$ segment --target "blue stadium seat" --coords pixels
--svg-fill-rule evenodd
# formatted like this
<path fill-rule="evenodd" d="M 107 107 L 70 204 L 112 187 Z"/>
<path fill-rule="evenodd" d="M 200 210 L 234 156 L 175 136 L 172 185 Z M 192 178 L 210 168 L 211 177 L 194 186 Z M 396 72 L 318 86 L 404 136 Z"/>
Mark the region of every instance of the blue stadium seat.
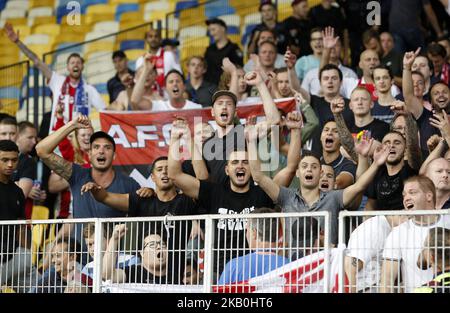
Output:
<path fill-rule="evenodd" d="M 94 86 L 100 94 L 108 94 L 107 88 L 107 84 L 106 83 L 103 83 L 99 84 L 95 84 Z"/>
<path fill-rule="evenodd" d="M 223 1 L 217 1 L 213 2 L 209 2 L 205 3 L 205 15 L 208 19 L 216 17 L 223 15 L 233 14 L 235 13 L 235 9 L 233 7 L 229 6 L 227 2 Z"/>
<path fill-rule="evenodd" d="M 235 34 L 239 34 L 240 32 L 239 27 L 235 26 L 228 26 L 227 31 L 227 33 L 231 35 Z"/>
<path fill-rule="evenodd" d="M 20 89 L 16 87 L 3 87 L 1 88 L 0 89 L 0 99 L 5 98 L 14 98 L 19 99 L 20 97 Z"/>
<path fill-rule="evenodd" d="M 123 13 L 130 12 L 134 12 L 139 11 L 139 4 L 137 3 L 128 3 L 124 4 L 120 4 L 116 9 L 115 21 L 120 21 L 120 18 Z"/>
<path fill-rule="evenodd" d="M 145 49 L 145 41 L 143 40 L 124 40 L 126 41 L 122 41 L 120 45 L 120 50 L 127 51 L 125 50 L 138 49 Z"/>
<path fill-rule="evenodd" d="M 0 11 L 1 11 L 5 8 L 7 0 L 0 0 Z"/>
<path fill-rule="evenodd" d="M 175 11 L 175 17 L 178 18 L 179 18 L 180 12 L 185 9 L 193 7 L 198 6 L 198 1 L 196 0 L 192 0 L 190 1 L 178 1 L 176 4 Z"/>
<path fill-rule="evenodd" d="M 51 89 L 49 87 L 45 87 L 45 96 L 50 97 L 51 95 Z M 29 91 L 29 97 L 34 97 L 34 88 L 31 87 Z M 42 94 L 43 92 L 41 87 L 39 87 L 38 90 L 39 90 L 38 92 L 40 97 L 42 97 Z"/>

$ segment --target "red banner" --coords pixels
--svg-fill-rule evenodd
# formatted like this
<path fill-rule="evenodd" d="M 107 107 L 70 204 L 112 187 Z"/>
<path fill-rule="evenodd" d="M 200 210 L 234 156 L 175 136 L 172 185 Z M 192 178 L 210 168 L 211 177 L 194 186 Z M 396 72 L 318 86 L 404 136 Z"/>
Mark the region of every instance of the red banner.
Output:
<path fill-rule="evenodd" d="M 150 112 L 146 111 L 132 112 L 111 112 L 105 111 L 100 113 L 101 128 L 115 139 L 116 145 L 116 157 L 113 165 L 150 165 L 156 157 L 163 155 L 167 155 L 170 136 L 170 131 L 174 117 L 182 117 L 186 119 L 193 130 L 194 121 L 208 122 L 215 128 L 215 122 L 211 115 L 211 108 L 161 112 Z M 237 114 L 242 124 L 244 124 L 247 117 L 252 116 L 263 117 L 264 113 L 262 104 L 256 104 L 254 105 L 245 105 L 237 107 Z M 275 100 L 277 107 L 281 110 L 286 113 L 295 109 L 295 98 L 287 98 L 285 99 Z"/>

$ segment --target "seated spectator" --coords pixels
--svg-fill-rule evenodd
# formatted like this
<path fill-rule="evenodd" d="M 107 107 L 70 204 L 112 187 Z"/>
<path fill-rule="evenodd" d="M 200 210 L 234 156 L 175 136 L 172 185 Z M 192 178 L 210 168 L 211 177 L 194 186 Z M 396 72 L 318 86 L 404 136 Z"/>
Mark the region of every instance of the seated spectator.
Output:
<path fill-rule="evenodd" d="M 92 261 L 86 264 L 82 269 L 81 273 L 94 280 L 95 256 L 95 223 L 89 223 L 84 225 L 83 232 L 83 237 L 85 241 L 88 252 Z M 121 252 L 117 258 L 117 262 L 116 267 L 123 269 L 130 266 L 139 264 L 140 262 L 139 257 Z M 103 230 L 103 234 L 101 251 L 105 251 L 108 243 L 108 234 Z M 120 231 L 120 227 L 123 225 L 116 225 L 114 228 L 111 236 L 113 237 L 117 235 L 116 232 Z M 108 269 L 103 268 L 102 278 L 106 280 Z"/>
<path fill-rule="evenodd" d="M 159 91 L 161 97 L 164 96 L 162 92 L 165 86 L 165 78 L 170 70 L 176 70 L 180 72 L 182 71 L 179 63 L 175 55 L 172 51 L 166 50 L 162 47 L 161 30 L 152 28 L 145 34 L 145 40 L 149 47 L 148 53 L 151 55 L 152 59 L 156 72 L 156 76 L 155 80 L 159 88 L 153 91 Z M 147 59 L 147 56 L 142 56 L 136 60 L 136 69 L 140 68 L 144 64 L 144 60 Z"/>
<path fill-rule="evenodd" d="M 218 285 L 228 284 L 246 281 L 254 277 L 262 275 L 269 272 L 290 262 L 290 260 L 278 254 L 278 237 L 280 224 L 278 218 L 249 218 L 246 227 L 246 238 L 249 248 L 252 252 L 243 256 L 238 257 L 231 260 L 226 264 L 222 272 L 218 281 Z M 254 211 L 250 214 L 276 213 L 274 210 L 266 208 L 254 209 Z"/>
<path fill-rule="evenodd" d="M 420 256 L 424 247 L 426 237 L 431 227 L 442 227 L 450 230 L 450 220 L 447 215 L 432 215 L 426 216 L 420 215 L 416 215 L 407 221 L 394 228 L 387 238 L 385 244 L 383 251 L 383 260 L 381 274 L 381 292 L 389 293 L 395 291 L 399 292 L 403 291 L 408 293 L 428 282 L 433 278 L 434 274 L 432 268 L 423 269 L 419 261 L 417 260 L 421 260 Z M 436 199 L 434 183 L 428 178 L 421 176 L 415 176 L 404 181 L 403 196 L 403 206 L 408 210 L 435 210 Z M 401 283 L 395 283 L 401 271 Z"/>
<path fill-rule="evenodd" d="M 168 96 L 168 100 L 152 100 L 147 97 L 147 101 L 142 101 L 144 93 L 143 92 L 145 87 L 144 76 L 137 83 L 133 90 L 133 93 L 131 98 L 131 102 L 137 105 L 140 110 L 163 111 L 194 109 L 203 108 L 200 104 L 195 103 L 185 99 L 184 94 L 186 86 L 184 82 L 185 80 L 184 75 L 176 70 L 170 70 L 165 79 L 165 86 Z M 151 68 L 151 60 L 146 59 L 144 66 Z"/>
<path fill-rule="evenodd" d="M 307 72 L 315 68 L 319 67 L 321 59 L 323 47 L 323 37 L 321 28 L 313 28 L 310 33 L 310 46 L 313 52 L 313 53 L 307 56 L 303 56 L 296 62 L 295 67 L 295 71 L 297 74 L 299 81 L 302 82 Z"/>
<path fill-rule="evenodd" d="M 256 42 L 257 48 L 254 53 L 259 55 L 259 48 L 261 44 L 262 43 L 268 41 L 272 42 L 276 45 L 277 44 L 277 40 L 276 35 L 273 30 L 267 29 L 263 29 L 258 33 L 258 37 Z M 276 57 L 275 61 L 274 66 L 275 69 L 280 68 L 285 66 L 284 61 L 284 56 L 276 51 Z M 244 65 L 244 71 L 247 72 L 255 70 L 255 63 L 254 59 L 250 58 L 249 58 L 248 62 Z"/>
<path fill-rule="evenodd" d="M 193 56 L 188 60 L 187 65 L 189 75 L 186 84 L 186 91 L 188 91 L 191 97 L 190 98 L 191 101 L 200 104 L 204 107 L 210 107 L 212 104 L 211 99 L 213 95 L 217 89 L 217 85 L 215 85 L 205 80 L 204 77 L 207 69 L 207 65 L 204 58 L 200 56 Z"/>
<path fill-rule="evenodd" d="M 205 80 L 211 83 L 218 85 L 220 77 L 223 71 L 221 66 L 224 58 L 229 58 L 232 63 L 243 67 L 243 55 L 241 50 L 237 44 L 230 41 L 227 36 L 227 26 L 225 22 L 217 17 L 206 21 L 206 25 L 208 26 L 208 32 L 214 38 L 214 43 L 208 46 L 205 52 L 204 58 L 208 67 L 204 77 Z"/>
<path fill-rule="evenodd" d="M 116 72 L 116 75 L 107 82 L 107 88 L 109 95 L 109 100 L 111 104 L 116 100 L 120 92 L 126 90 L 126 86 L 123 83 L 121 77 L 127 74 L 134 76 L 135 72 L 128 68 L 128 60 L 126 54 L 121 50 L 117 50 L 112 54 L 112 58 Z"/>
<path fill-rule="evenodd" d="M 76 261 L 79 259 L 80 249 L 76 240 L 70 237 L 62 237 L 56 241 L 52 249 L 52 256 L 51 260 L 52 264 L 52 269 L 44 274 L 42 278 L 30 289 L 29 293 L 63 293 L 65 288 L 70 280 L 70 275 L 74 270 L 81 271 L 81 265 Z"/>
<path fill-rule="evenodd" d="M 429 59 L 433 65 L 433 73 L 431 79 L 432 82 L 436 82 L 440 81 L 445 83 L 450 86 L 450 65 L 447 61 L 447 53 L 444 47 L 437 43 L 431 43 L 427 48 L 427 54 Z"/>
<path fill-rule="evenodd" d="M 440 227 L 436 227 L 430 229 L 424 245 L 425 247 L 421 254 L 425 254 L 425 260 L 430 268 L 432 268 L 434 273 L 434 278 L 424 286 L 420 288 L 416 288 L 413 292 L 420 293 L 450 293 L 450 256 L 447 248 L 450 246 L 450 229 Z"/>
<path fill-rule="evenodd" d="M 169 252 L 164 237 L 157 233 L 142 234 L 143 238 L 142 247 L 138 248 L 140 253 L 141 263 L 132 265 L 123 269 L 116 267 L 117 261 L 119 243 L 127 231 L 126 224 L 116 225 L 116 230 L 110 240 L 103 258 L 103 267 L 106 272 L 105 279 L 109 280 L 113 283 L 117 283 L 121 284 L 126 283 L 157 284 L 176 284 L 178 281 L 171 281 L 171 268 Z"/>

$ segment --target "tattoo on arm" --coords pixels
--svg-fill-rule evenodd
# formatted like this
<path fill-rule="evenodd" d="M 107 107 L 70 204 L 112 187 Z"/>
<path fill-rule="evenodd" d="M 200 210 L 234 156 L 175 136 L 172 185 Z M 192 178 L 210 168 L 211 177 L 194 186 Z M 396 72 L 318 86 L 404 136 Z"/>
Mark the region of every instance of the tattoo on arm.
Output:
<path fill-rule="evenodd" d="M 352 264 L 351 262 L 352 266 L 357 267 L 358 267 L 358 263 L 356 258 L 352 258 Z"/>
<path fill-rule="evenodd" d="M 63 178 L 68 181 L 70 178 L 72 174 L 72 164 L 66 160 L 59 156 L 53 153 L 47 158 L 43 159 L 44 163 L 52 170 Z"/>
<path fill-rule="evenodd" d="M 338 131 L 340 137 L 341 143 L 344 148 L 351 157 L 354 162 L 357 163 L 358 161 L 358 156 L 354 149 L 354 142 L 353 137 L 349 130 L 348 129 L 344 119 L 341 113 L 337 114 L 334 114 L 335 121 L 337 125 Z"/>
<path fill-rule="evenodd" d="M 422 158 L 421 151 L 419 147 L 418 129 L 416 123 L 413 118 L 411 114 L 407 114 L 405 117 L 406 123 L 406 151 L 408 159 L 408 164 L 414 169 L 418 170 L 422 162 Z"/>

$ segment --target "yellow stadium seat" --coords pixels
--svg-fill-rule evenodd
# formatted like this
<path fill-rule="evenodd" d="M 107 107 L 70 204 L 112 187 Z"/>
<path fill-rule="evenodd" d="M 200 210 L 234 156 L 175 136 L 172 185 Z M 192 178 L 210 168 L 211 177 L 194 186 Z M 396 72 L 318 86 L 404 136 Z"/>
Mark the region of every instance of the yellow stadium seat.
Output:
<path fill-rule="evenodd" d="M 39 58 L 42 58 L 43 55 L 51 50 L 51 45 L 45 44 L 30 44 L 32 45 L 28 45 L 28 48 L 32 50 Z M 24 55 L 21 52 L 21 60 L 27 60 L 28 58 Z M 49 56 L 47 56 L 47 62 L 50 62 L 51 57 Z"/>
<path fill-rule="evenodd" d="M 110 0 L 109 3 L 112 4 L 122 4 L 137 3 L 141 3 L 145 1 L 146 0 Z"/>
<path fill-rule="evenodd" d="M 32 32 L 36 34 L 46 34 L 50 36 L 55 37 L 60 34 L 60 29 L 61 27 L 57 24 L 42 24 L 44 25 L 40 25 L 33 27 Z"/>
<path fill-rule="evenodd" d="M 5 21 L 9 23 L 10 23 L 14 26 L 23 25 L 27 25 L 28 23 L 28 18 L 24 17 L 20 17 L 18 18 L 9 18 Z"/>
<path fill-rule="evenodd" d="M 138 21 L 142 23 L 144 23 L 143 12 L 126 12 L 121 15 L 120 20 L 121 24 L 125 22 L 129 22 Z"/>
<path fill-rule="evenodd" d="M 97 23 L 97 22 L 110 21 L 114 21 L 115 17 L 115 14 L 113 13 L 105 13 L 101 14 L 98 14 L 86 15 L 86 20 L 85 18 L 86 23 L 91 25 Z"/>
<path fill-rule="evenodd" d="M 308 5 L 310 8 L 314 6 L 319 5 L 321 2 L 321 0 L 308 0 Z"/>
<path fill-rule="evenodd" d="M 148 11 L 144 13 L 144 20 L 147 21 L 165 20 L 166 16 L 168 12 L 166 11 Z"/>
<path fill-rule="evenodd" d="M 19 37 L 22 39 L 31 34 L 31 28 L 29 26 L 25 25 L 13 25 L 14 29 L 19 32 Z"/>
<path fill-rule="evenodd" d="M 112 42 L 98 41 L 100 42 L 94 42 L 86 44 L 86 45 L 84 48 L 84 54 L 87 54 L 100 51 L 112 51 L 114 48 L 114 43 Z"/>
<path fill-rule="evenodd" d="M 28 25 L 31 26 L 35 26 L 45 24 L 56 24 L 56 16 L 39 16 L 41 17 L 36 17 L 30 20 Z"/>
<path fill-rule="evenodd" d="M 116 5 L 106 4 L 95 4 L 97 5 L 92 5 L 87 8 L 86 15 L 105 14 L 113 14 L 113 16 L 116 12 Z"/>
<path fill-rule="evenodd" d="M 19 99 L 13 98 L 11 99 L 5 98 L 0 100 L 1 104 L 0 112 L 9 114 L 13 116 L 15 116 L 18 110 L 19 106 Z"/>
<path fill-rule="evenodd" d="M 204 22 L 206 19 L 203 6 L 199 7 L 191 8 L 189 8 L 180 12 L 179 21 L 180 19 L 180 25 L 181 29 L 183 27 L 195 25 L 199 24 L 204 25 Z"/>
<path fill-rule="evenodd" d="M 116 40 L 118 42 L 120 42 L 124 40 L 143 40 L 145 39 L 145 35 L 148 29 L 147 27 L 142 27 L 133 30 L 121 33 L 118 34 Z"/>
<path fill-rule="evenodd" d="M 49 6 L 54 7 L 55 4 L 55 0 L 30 0 L 29 3 L 29 9 L 35 8 L 36 7 Z"/>
<path fill-rule="evenodd" d="M 54 45 L 58 45 L 58 44 L 67 42 L 80 43 L 84 41 L 85 35 L 82 33 L 67 33 L 65 34 L 61 32 L 56 38 L 55 36 Z"/>
<path fill-rule="evenodd" d="M 89 25 L 83 23 L 80 25 L 75 25 L 73 26 L 65 24 L 61 24 L 60 34 L 82 34 L 84 35 L 90 32 L 92 27 Z"/>
<path fill-rule="evenodd" d="M 144 55 L 147 51 L 143 49 L 132 49 L 130 50 L 126 50 L 125 52 L 129 60 L 136 60 L 140 57 Z"/>

